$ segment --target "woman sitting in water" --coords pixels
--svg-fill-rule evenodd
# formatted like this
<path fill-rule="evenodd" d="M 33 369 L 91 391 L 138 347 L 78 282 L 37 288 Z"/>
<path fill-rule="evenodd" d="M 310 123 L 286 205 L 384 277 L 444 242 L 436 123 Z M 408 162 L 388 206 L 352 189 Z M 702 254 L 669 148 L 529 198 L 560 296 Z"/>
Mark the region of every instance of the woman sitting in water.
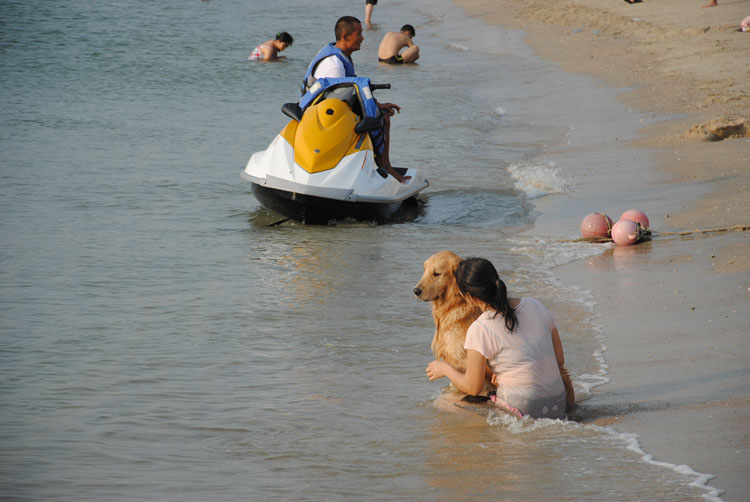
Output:
<path fill-rule="evenodd" d="M 263 61 L 267 62 L 272 61 L 276 61 L 286 59 L 285 56 L 279 56 L 278 53 L 284 50 L 293 44 L 293 38 L 288 32 L 281 32 L 276 35 L 276 38 L 265 42 L 256 47 L 249 56 L 248 60 L 255 61 Z"/>
<path fill-rule="evenodd" d="M 483 312 L 467 331 L 464 347 L 467 351 L 466 372 L 461 372 L 444 361 L 432 361 L 425 370 L 430 381 L 447 376 L 460 391 L 476 396 L 482 389 L 488 367 L 492 375 L 492 383 L 498 387 L 492 401 L 518 416 L 558 419 L 565 418 L 565 390 L 559 369 L 564 363 L 564 354 L 556 324 L 550 311 L 534 298 L 508 298 L 506 287 L 491 262 L 482 258 L 472 258 L 461 261 L 455 273 L 459 289 L 468 302 L 480 308 Z"/>

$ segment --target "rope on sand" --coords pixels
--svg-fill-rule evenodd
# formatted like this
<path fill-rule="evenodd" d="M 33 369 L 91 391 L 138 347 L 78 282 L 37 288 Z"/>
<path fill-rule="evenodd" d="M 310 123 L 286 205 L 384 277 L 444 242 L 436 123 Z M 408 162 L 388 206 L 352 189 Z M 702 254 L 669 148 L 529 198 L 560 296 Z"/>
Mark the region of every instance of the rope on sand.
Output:
<path fill-rule="evenodd" d="M 722 228 L 710 229 L 703 230 L 699 229 L 691 231 L 679 232 L 672 232 L 652 231 L 653 233 L 661 235 L 676 235 L 681 236 L 688 235 L 696 233 L 710 233 L 730 231 L 746 231 L 750 230 L 750 225 L 734 225 L 734 226 Z"/>
<path fill-rule="evenodd" d="M 690 231 L 678 232 L 668 232 L 652 230 L 647 230 L 649 237 L 651 234 L 662 235 L 684 236 L 699 233 L 713 233 L 731 231 L 746 231 L 750 230 L 750 225 L 736 225 L 728 227 L 711 229 L 698 229 Z M 577 239 L 567 240 L 561 240 L 557 242 L 571 243 L 580 242 L 600 243 L 613 242 L 611 238 L 607 237 L 582 237 Z"/>
<path fill-rule="evenodd" d="M 577 239 L 567 240 L 559 240 L 556 242 L 569 243 L 583 242 L 596 243 L 600 243 L 613 242 L 611 238 L 607 237 L 582 237 Z"/>

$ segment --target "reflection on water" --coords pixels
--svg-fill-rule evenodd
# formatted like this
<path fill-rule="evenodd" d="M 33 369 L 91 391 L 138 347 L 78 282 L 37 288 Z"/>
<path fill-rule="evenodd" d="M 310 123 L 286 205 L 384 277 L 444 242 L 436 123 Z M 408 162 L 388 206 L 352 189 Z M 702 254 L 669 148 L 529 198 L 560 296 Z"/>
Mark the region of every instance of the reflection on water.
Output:
<path fill-rule="evenodd" d="M 648 259 L 652 249 L 652 241 L 646 241 L 630 246 L 614 246 L 611 251 L 611 259 L 615 270 L 625 270 L 637 262 L 641 262 Z"/>
<path fill-rule="evenodd" d="M 629 246 L 617 246 L 611 243 L 603 244 L 588 244 L 591 246 L 597 247 L 603 250 L 602 254 L 590 258 L 586 260 L 587 267 L 593 270 L 603 272 L 617 270 L 626 270 L 636 263 L 641 263 L 645 260 L 648 260 L 652 250 L 653 241 L 648 240 Z"/>

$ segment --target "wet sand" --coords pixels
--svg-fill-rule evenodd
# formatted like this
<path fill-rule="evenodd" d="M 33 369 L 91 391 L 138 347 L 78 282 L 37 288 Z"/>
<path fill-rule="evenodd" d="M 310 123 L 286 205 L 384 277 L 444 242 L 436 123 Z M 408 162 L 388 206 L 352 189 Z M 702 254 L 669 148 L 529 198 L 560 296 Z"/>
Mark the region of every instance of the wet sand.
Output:
<path fill-rule="evenodd" d="M 603 255 L 558 268 L 561 279 L 592 291 L 605 336 L 610 383 L 595 388 L 592 398 L 582 403 L 581 415 L 596 423 L 639 434 L 642 448 L 657 461 L 688 465 L 696 471 L 716 476 L 707 485 L 722 491 L 726 501 L 746 501 L 750 492 L 750 425 L 750 268 L 750 232 L 731 231 L 674 236 L 665 233 L 750 225 L 750 35 L 735 31 L 750 12 L 750 0 L 720 1 L 718 7 L 702 8 L 704 1 L 648 0 L 635 4 L 589 0 L 455 0 L 468 14 L 507 28 L 525 30 L 526 40 L 538 55 L 560 64 L 565 70 L 588 75 L 607 86 L 626 89 L 617 97 L 628 107 L 655 118 L 625 145 L 633 155 L 590 170 L 568 197 L 548 197 L 537 205 L 543 213 L 534 232 L 576 238 L 581 218 L 589 212 L 604 211 L 616 220 L 621 212 L 632 207 L 644 210 L 657 232 L 652 241 L 625 248 L 608 247 Z M 593 152 L 563 150 L 549 153 L 591 164 Z M 617 178 L 629 176 L 628 190 L 618 190 Z M 632 189 L 633 177 L 644 180 L 641 189 Z"/>

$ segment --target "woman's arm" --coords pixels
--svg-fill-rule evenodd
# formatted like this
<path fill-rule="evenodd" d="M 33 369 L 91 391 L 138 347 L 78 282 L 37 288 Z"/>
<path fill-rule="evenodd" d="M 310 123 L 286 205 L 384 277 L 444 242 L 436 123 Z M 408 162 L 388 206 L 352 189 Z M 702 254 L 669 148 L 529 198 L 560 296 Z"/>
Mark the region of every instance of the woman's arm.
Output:
<path fill-rule="evenodd" d="M 559 367 L 563 367 L 565 362 L 564 358 L 564 354 L 562 345 L 559 333 L 557 328 L 554 328 L 551 332 L 554 350 L 558 366 Z"/>
<path fill-rule="evenodd" d="M 430 381 L 445 377 L 448 377 L 455 387 L 464 392 L 471 395 L 477 395 L 482 391 L 484 384 L 486 372 L 486 359 L 480 352 L 469 349 L 467 351 L 466 372 L 463 373 L 453 367 L 445 361 L 432 361 L 426 369 L 426 373 Z"/>

